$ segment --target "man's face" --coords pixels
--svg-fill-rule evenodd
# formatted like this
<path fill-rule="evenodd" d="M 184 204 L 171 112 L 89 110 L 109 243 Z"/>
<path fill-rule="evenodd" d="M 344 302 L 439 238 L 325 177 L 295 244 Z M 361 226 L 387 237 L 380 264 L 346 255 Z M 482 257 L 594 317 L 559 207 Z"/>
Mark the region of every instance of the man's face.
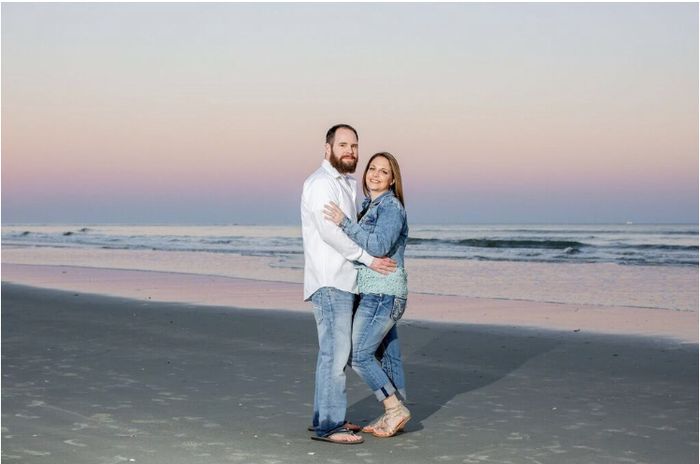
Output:
<path fill-rule="evenodd" d="M 337 171 L 342 174 L 354 173 L 358 162 L 358 141 L 353 131 L 345 128 L 340 128 L 336 130 L 333 146 L 326 144 L 326 158 Z"/>

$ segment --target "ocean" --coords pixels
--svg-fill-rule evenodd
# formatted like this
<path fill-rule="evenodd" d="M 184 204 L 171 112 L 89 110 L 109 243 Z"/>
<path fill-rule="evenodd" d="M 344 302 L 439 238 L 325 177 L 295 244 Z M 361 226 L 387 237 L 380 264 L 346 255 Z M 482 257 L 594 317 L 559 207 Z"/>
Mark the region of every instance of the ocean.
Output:
<path fill-rule="evenodd" d="M 592 225 L 411 225 L 406 255 L 410 291 L 430 294 L 547 302 L 658 308 L 676 311 L 698 311 L 698 224 L 596 224 Z M 300 226 L 212 225 L 112 225 L 67 224 L 63 225 L 2 225 L 3 263 L 60 265 L 178 272 L 294 282 L 303 281 L 303 253 Z"/>
<path fill-rule="evenodd" d="M 612 263 L 622 265 L 674 266 L 698 266 L 698 226 L 694 224 L 662 225 L 618 225 L 411 225 L 406 254 L 408 258 L 558 263 Z M 109 225 L 16 225 L 2 227 L 2 246 L 45 247 L 81 247 L 111 249 L 226 253 L 261 256 L 285 256 L 290 266 L 302 266 L 304 262 L 294 258 L 303 255 L 300 226 L 169 226 Z"/>

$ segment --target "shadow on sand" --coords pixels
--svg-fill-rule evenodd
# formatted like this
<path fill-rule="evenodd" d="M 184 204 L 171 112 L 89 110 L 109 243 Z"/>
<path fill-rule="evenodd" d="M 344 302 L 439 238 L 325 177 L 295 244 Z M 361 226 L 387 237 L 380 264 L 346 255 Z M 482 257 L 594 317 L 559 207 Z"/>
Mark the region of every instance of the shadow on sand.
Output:
<path fill-rule="evenodd" d="M 502 328 L 486 328 L 463 325 L 430 323 L 406 321 L 399 327 L 407 382 L 408 397 L 407 403 L 412 413 L 412 419 L 406 431 L 422 430 L 421 422 L 449 404 L 458 395 L 477 390 L 500 380 L 519 368 L 529 360 L 549 351 L 560 343 L 554 338 L 542 338 L 523 332 L 517 334 Z M 348 411 L 348 418 L 357 418 L 362 425 L 382 413 L 382 405 L 370 394 L 350 405 Z M 353 391 L 368 387 L 350 373 L 348 391 L 353 398 Z"/>

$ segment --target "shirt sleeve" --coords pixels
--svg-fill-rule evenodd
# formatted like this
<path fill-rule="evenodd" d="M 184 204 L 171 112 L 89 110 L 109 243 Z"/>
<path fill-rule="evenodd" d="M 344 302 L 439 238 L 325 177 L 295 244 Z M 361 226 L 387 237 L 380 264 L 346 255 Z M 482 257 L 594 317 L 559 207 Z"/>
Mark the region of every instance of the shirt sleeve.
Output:
<path fill-rule="evenodd" d="M 322 239 L 345 258 L 350 261 L 358 261 L 369 267 L 373 263 L 374 257 L 364 250 L 356 243 L 351 240 L 338 226 L 325 218 L 324 212 L 324 206 L 332 201 L 339 205 L 340 203 L 338 196 L 330 183 L 321 178 L 308 185 L 308 206 L 311 211 L 311 215 L 314 223 Z"/>
<path fill-rule="evenodd" d="M 387 256 L 390 252 L 399 238 L 405 221 L 405 212 L 400 208 L 390 203 L 387 207 L 382 207 L 377 216 L 376 224 L 372 232 L 363 229 L 359 224 L 346 220 L 341 223 L 341 229 L 350 239 L 368 252 L 375 256 Z"/>

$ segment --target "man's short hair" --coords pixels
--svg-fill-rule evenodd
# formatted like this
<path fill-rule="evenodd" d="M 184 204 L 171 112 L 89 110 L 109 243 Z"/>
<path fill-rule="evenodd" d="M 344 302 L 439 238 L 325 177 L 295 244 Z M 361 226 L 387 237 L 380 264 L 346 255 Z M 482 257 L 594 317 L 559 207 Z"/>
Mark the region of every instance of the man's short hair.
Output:
<path fill-rule="evenodd" d="M 334 142 L 336 131 L 341 128 L 351 130 L 359 141 L 359 137 L 357 131 L 351 126 L 347 124 L 337 124 L 332 127 L 327 131 L 326 138 L 326 143 L 332 146 Z"/>

